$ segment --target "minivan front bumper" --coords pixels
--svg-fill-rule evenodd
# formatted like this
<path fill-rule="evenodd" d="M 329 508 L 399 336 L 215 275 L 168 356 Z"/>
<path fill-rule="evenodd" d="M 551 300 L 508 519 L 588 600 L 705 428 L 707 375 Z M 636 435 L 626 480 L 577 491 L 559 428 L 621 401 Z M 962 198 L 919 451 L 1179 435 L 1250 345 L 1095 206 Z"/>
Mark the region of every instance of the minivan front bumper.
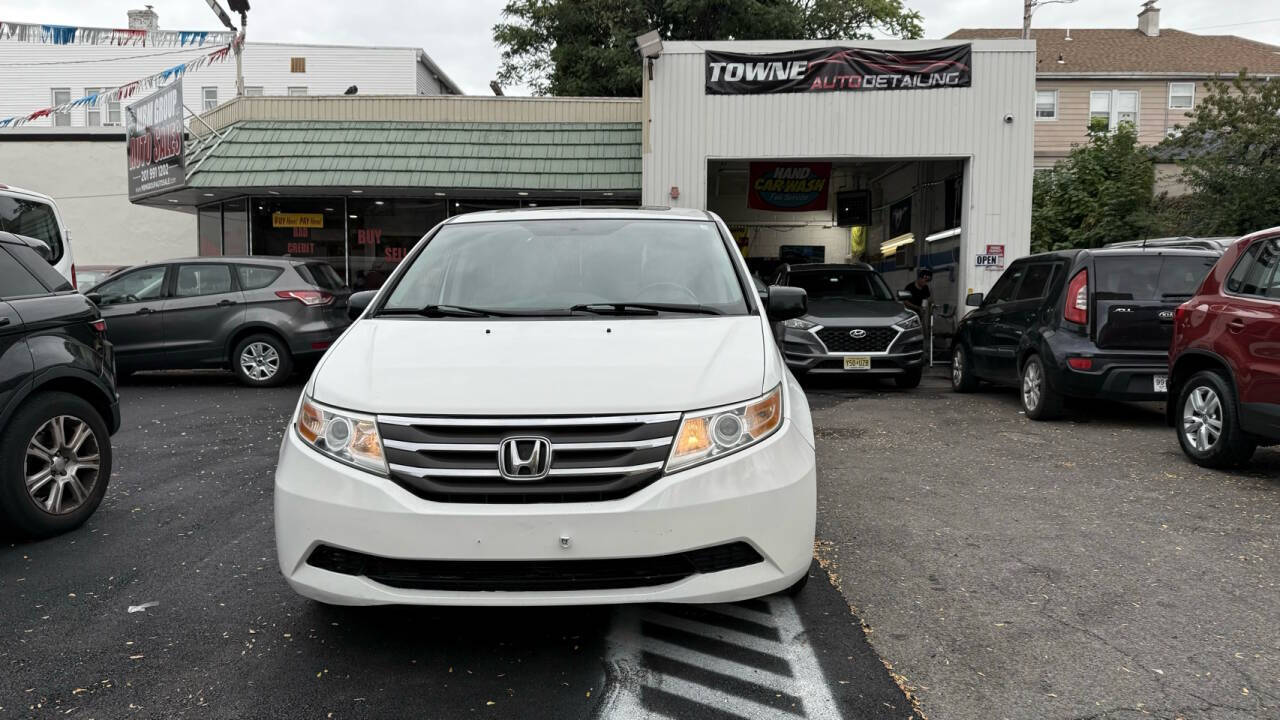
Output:
<path fill-rule="evenodd" d="M 667 476 L 629 496 L 604 502 L 515 504 L 440 503 L 418 497 L 392 481 L 330 460 L 302 444 L 291 427 L 281 447 L 275 485 L 275 525 L 279 566 L 290 585 L 302 595 L 331 604 L 520 605 L 597 604 L 648 602 L 726 603 L 785 590 L 807 572 L 812 558 L 816 499 L 816 471 L 813 448 L 789 419 L 776 434 L 755 446 L 713 462 Z M 623 572 L 639 573 L 690 556 L 697 570 L 673 581 L 607 586 L 577 572 L 584 567 L 609 569 L 611 560 Z M 558 576 L 581 579 L 551 583 L 557 589 L 523 589 L 510 578 Z M 706 557 L 724 559 L 726 552 L 739 554 L 720 569 Z M 513 573 L 487 586 L 475 577 L 492 578 L 509 570 Z"/>

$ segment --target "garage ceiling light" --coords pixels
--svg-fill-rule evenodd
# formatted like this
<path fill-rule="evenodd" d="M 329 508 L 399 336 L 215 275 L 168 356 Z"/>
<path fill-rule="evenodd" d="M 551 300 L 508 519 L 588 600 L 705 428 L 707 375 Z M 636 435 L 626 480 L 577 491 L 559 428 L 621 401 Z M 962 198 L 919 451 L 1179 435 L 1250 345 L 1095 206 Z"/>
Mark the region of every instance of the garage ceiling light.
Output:
<path fill-rule="evenodd" d="M 926 242 L 930 243 L 958 236 L 961 234 L 961 227 L 956 227 L 929 235 L 925 237 Z"/>
<path fill-rule="evenodd" d="M 915 239 L 913 234 L 908 233 L 895 237 L 881 245 L 881 251 L 883 252 L 913 243 Z"/>

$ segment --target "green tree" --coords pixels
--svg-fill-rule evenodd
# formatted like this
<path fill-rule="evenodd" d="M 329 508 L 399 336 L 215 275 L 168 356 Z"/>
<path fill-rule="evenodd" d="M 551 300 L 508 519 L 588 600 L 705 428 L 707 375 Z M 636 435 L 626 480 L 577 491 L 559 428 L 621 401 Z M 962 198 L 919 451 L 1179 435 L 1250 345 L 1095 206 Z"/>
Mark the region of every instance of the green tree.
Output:
<path fill-rule="evenodd" d="M 1154 165 L 1148 150 L 1138 145 L 1136 131 L 1130 123 L 1122 123 L 1113 133 L 1093 126 L 1090 130 L 1088 143 L 1075 148 L 1051 170 L 1037 172 L 1034 179 L 1031 246 L 1034 252 L 1101 246 L 1111 242 L 1137 239 L 1148 236 L 1153 226 L 1152 210 L 1154 179 Z"/>
<path fill-rule="evenodd" d="M 509 0 L 503 12 L 503 22 L 494 26 L 494 39 L 503 52 L 497 80 L 504 84 L 527 84 L 535 93 L 568 96 L 640 96 L 643 67 L 636 53 L 634 37 L 657 28 L 669 40 L 766 39 L 868 39 L 875 32 L 906 38 L 920 38 L 923 33 L 921 14 L 904 8 L 902 0 Z"/>
<path fill-rule="evenodd" d="M 1174 137 L 1162 142 L 1157 152 L 1176 158 L 1192 194 L 1186 208 L 1187 219 L 1199 235 L 1238 235 L 1280 224 L 1280 82 L 1251 80 L 1243 72 L 1230 82 L 1212 82 L 1206 97 L 1198 103 L 1187 126 Z"/>

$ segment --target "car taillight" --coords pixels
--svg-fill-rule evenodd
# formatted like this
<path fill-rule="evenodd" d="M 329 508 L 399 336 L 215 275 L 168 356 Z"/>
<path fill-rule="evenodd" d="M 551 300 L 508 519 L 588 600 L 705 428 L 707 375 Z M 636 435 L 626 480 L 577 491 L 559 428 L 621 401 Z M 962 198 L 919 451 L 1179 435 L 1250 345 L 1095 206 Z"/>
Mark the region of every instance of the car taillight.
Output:
<path fill-rule="evenodd" d="M 1087 269 L 1082 269 L 1072 278 L 1068 286 L 1064 305 L 1063 316 L 1065 320 L 1083 325 L 1088 324 L 1088 274 Z"/>
<path fill-rule="evenodd" d="M 1091 357 L 1070 357 L 1067 359 L 1069 367 L 1073 369 L 1085 371 L 1092 370 L 1093 365 Z"/>
<path fill-rule="evenodd" d="M 74 264 L 71 264 L 71 280 L 73 287 L 78 290 L 78 283 L 76 275 L 76 270 Z"/>
<path fill-rule="evenodd" d="M 1190 300 L 1186 303 L 1182 304 L 1175 308 L 1175 317 L 1174 315 L 1175 325 L 1182 325 L 1185 315 L 1191 311 Z"/>
<path fill-rule="evenodd" d="M 98 333 L 105 333 L 106 329 L 106 322 L 102 319 L 98 319 L 90 323 L 91 327 Z"/>
<path fill-rule="evenodd" d="M 316 306 L 325 305 L 333 301 L 334 296 L 330 293 L 322 291 L 306 290 L 283 290 L 275 292 L 277 296 L 283 299 L 294 299 L 299 301 L 308 306 Z"/>

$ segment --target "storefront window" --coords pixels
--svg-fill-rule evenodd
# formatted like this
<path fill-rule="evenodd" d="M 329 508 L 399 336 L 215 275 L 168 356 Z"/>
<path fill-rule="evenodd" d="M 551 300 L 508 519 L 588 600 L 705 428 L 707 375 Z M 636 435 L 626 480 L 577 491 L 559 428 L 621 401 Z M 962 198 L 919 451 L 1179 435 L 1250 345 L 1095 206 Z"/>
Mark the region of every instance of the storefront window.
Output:
<path fill-rule="evenodd" d="M 333 267 L 339 277 L 346 277 L 346 260 L 344 250 L 344 198 L 320 198 L 292 199 L 259 197 L 253 199 L 251 217 L 254 255 L 296 257 L 322 261 Z"/>
<path fill-rule="evenodd" d="M 198 213 L 198 248 L 200 256 L 222 256 L 222 241 L 221 206 L 217 203 L 199 208 Z"/>
<path fill-rule="evenodd" d="M 247 201 L 243 199 L 223 203 L 223 217 L 222 221 L 223 233 L 223 254 L 233 256 L 248 255 L 250 250 L 246 207 Z"/>
<path fill-rule="evenodd" d="M 349 254 L 350 284 L 355 291 L 378 289 L 416 242 L 436 224 L 446 218 L 446 201 L 400 198 L 349 200 L 347 204 L 348 218 L 347 250 Z"/>
<path fill-rule="evenodd" d="M 462 199 L 449 201 L 449 216 L 488 210 L 516 208 L 520 207 L 520 201 L 515 199 Z"/>

